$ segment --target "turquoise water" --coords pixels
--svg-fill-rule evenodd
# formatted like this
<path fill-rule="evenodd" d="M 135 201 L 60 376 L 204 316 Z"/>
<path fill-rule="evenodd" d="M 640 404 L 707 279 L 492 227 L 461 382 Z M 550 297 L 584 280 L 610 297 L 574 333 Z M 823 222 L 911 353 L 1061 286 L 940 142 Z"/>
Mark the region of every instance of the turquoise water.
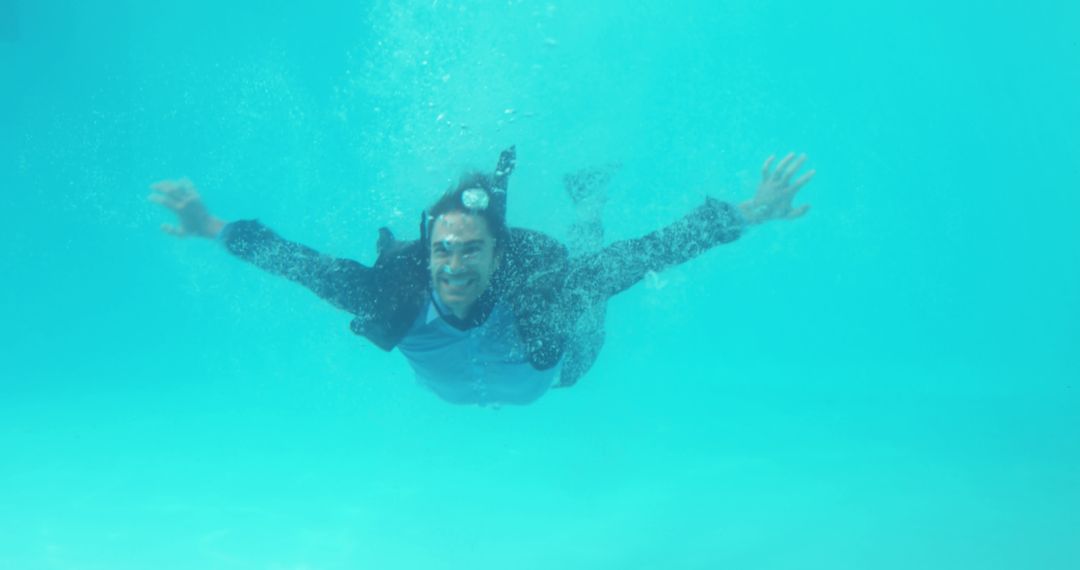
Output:
<path fill-rule="evenodd" d="M 1080 359 L 1077 355 L 1079 164 L 1080 8 L 1071 2 L 985 3 L 976 8 L 788 2 L 585 2 L 475 1 L 264 3 L 90 3 L 9 0 L 0 5 L 0 185 L 5 199 L 0 379 L 0 569 L 454 569 L 458 568 L 1065 569 L 1080 567 Z M 532 406 L 495 409 L 447 405 L 417 386 L 402 356 L 382 352 L 348 332 L 348 317 L 296 286 L 238 262 L 212 242 L 174 239 L 157 230 L 169 213 L 145 201 L 151 181 L 183 176 L 193 179 L 214 211 L 227 219 L 258 218 L 292 240 L 371 263 L 378 225 L 412 238 L 418 212 L 465 168 L 488 167 L 509 143 L 519 148 L 510 201 L 510 222 L 565 237 L 571 207 L 560 185 L 564 172 L 620 160 L 605 218 L 609 240 L 634 236 L 673 220 L 709 195 L 735 201 L 751 195 L 766 155 L 805 151 L 818 174 L 800 198 L 814 207 L 803 220 L 766 225 L 611 301 L 606 346 L 593 371 L 572 389 L 553 391 Z"/>

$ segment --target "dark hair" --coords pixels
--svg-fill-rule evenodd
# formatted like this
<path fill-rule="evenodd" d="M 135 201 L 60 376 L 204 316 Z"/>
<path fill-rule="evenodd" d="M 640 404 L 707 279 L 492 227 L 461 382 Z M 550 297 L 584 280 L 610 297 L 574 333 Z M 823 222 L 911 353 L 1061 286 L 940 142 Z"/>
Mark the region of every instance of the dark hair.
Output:
<path fill-rule="evenodd" d="M 496 241 L 496 249 L 508 244 L 509 232 L 505 217 L 506 209 L 506 190 L 495 186 L 491 176 L 477 171 L 462 174 L 456 186 L 449 187 L 440 199 L 427 209 L 425 224 L 425 240 L 430 241 L 434 224 L 438 217 L 451 212 L 458 212 L 478 216 L 484 219 Z M 470 203 L 470 198 L 476 198 L 471 194 L 466 197 L 465 192 L 472 190 L 481 190 L 486 198 L 481 197 L 480 204 Z M 425 248 L 430 246 L 430 243 L 425 243 Z"/>

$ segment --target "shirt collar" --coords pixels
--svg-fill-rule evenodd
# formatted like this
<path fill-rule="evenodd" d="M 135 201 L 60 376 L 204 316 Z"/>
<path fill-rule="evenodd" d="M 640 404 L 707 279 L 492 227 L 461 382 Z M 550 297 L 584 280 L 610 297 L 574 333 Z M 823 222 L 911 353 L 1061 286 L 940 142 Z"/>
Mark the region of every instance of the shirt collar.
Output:
<path fill-rule="evenodd" d="M 468 319 L 464 320 L 457 319 L 452 312 L 440 299 L 438 293 L 429 289 L 429 296 L 430 300 L 425 318 L 425 324 L 429 324 L 438 319 L 442 319 L 455 328 L 465 330 L 482 325 L 490 314 L 496 302 L 496 296 L 489 287 L 478 300 Z"/>
<path fill-rule="evenodd" d="M 432 292 L 429 296 L 430 300 L 428 307 L 425 324 L 430 324 L 434 321 L 441 318 L 441 314 L 450 313 L 450 311 L 442 302 L 437 293 Z"/>

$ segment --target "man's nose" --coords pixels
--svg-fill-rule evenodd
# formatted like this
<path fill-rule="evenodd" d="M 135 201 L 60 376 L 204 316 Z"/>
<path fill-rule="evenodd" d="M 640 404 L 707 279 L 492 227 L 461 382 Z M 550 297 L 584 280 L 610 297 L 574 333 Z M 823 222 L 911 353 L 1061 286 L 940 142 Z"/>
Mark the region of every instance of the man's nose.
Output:
<path fill-rule="evenodd" d="M 456 272 L 464 268 L 465 263 L 465 259 L 463 255 L 459 252 L 452 252 L 450 256 L 447 264 L 451 273 Z"/>

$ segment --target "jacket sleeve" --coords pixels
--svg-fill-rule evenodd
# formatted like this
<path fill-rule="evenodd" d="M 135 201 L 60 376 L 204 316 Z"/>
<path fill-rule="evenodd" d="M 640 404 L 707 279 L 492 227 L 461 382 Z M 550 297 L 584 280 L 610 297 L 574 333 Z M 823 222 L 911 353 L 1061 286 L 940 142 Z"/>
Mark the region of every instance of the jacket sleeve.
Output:
<path fill-rule="evenodd" d="M 567 338 L 576 317 L 570 315 L 570 309 L 560 302 L 568 255 L 565 247 L 553 238 L 539 232 L 514 228 L 511 232 L 511 241 L 504 257 L 504 263 L 493 279 L 493 285 L 498 290 L 500 297 L 506 298 L 514 312 L 518 335 L 526 350 L 530 363 L 538 370 L 545 370 L 557 365 L 563 354 Z"/>
<path fill-rule="evenodd" d="M 332 304 L 355 315 L 364 315 L 370 312 L 374 294 L 374 278 L 372 269 L 352 260 L 335 258 L 321 254 L 306 246 L 285 240 L 256 220 L 231 222 L 223 230 L 220 239 L 230 253 L 264 270 L 301 284 Z"/>
<path fill-rule="evenodd" d="M 746 223 L 733 205 L 707 197 L 705 203 L 670 225 L 638 238 L 615 242 L 596 252 L 570 260 L 566 286 L 570 292 L 579 292 L 594 301 L 608 298 L 625 290 L 644 278 L 647 273 L 683 263 L 717 245 L 733 241 L 739 237 Z"/>

